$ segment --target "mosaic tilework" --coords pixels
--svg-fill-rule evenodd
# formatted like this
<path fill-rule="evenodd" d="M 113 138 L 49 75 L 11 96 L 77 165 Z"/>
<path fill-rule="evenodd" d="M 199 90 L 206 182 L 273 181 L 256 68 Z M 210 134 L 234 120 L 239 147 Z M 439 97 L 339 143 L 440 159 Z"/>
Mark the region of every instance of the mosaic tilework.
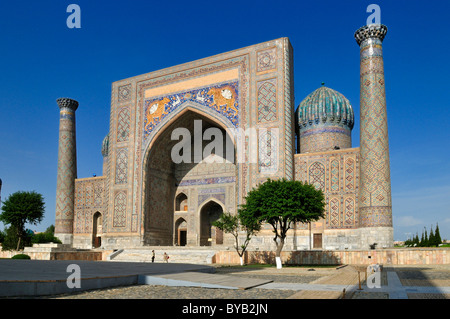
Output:
<path fill-rule="evenodd" d="M 127 84 L 129 85 L 120 86 L 118 89 L 118 101 L 120 102 L 129 101 L 131 98 L 131 84 Z"/>
<path fill-rule="evenodd" d="M 348 226 L 353 227 L 355 224 L 355 202 L 354 198 L 350 197 L 349 197 L 345 199 L 344 204 L 344 213 L 345 211 L 344 218 L 344 222 L 345 226 Z"/>
<path fill-rule="evenodd" d="M 267 50 L 261 51 L 257 53 L 257 72 L 259 72 L 271 70 L 276 68 L 276 62 L 277 58 L 276 53 L 276 48 L 272 48 Z"/>
<path fill-rule="evenodd" d="M 277 120 L 277 107 L 276 84 L 276 79 L 271 79 L 273 80 L 268 80 L 258 83 L 258 91 L 257 95 L 258 103 L 258 122 L 262 123 L 267 122 L 272 122 Z"/>
<path fill-rule="evenodd" d="M 233 176 L 229 177 L 222 177 L 206 178 L 198 179 L 184 180 L 180 182 L 179 186 L 203 185 L 213 184 L 234 183 L 237 179 Z"/>
<path fill-rule="evenodd" d="M 392 226 L 391 194 L 389 156 L 389 149 L 386 105 L 382 51 L 382 42 L 387 30 L 384 26 L 371 26 L 359 29 L 354 35 L 360 47 L 360 62 L 361 120 L 361 177 L 360 208 L 360 223 L 362 227 Z"/>
<path fill-rule="evenodd" d="M 120 110 L 118 114 L 117 125 L 117 142 L 123 142 L 128 141 L 129 136 L 130 132 L 130 111 L 129 107 L 125 107 Z"/>
<path fill-rule="evenodd" d="M 278 153 L 279 137 L 277 129 L 262 129 L 259 131 L 258 150 L 258 162 L 259 172 L 263 174 L 274 173 L 278 171 L 279 161 L 278 157 Z"/>
<path fill-rule="evenodd" d="M 116 158 L 116 166 L 115 183 L 118 184 L 125 184 L 127 183 L 128 159 L 128 149 L 126 148 L 122 148 L 117 151 Z"/>
<path fill-rule="evenodd" d="M 207 201 L 212 198 L 214 198 L 216 199 L 223 204 L 226 204 L 225 193 L 212 193 L 210 194 L 199 194 L 198 197 L 198 201 L 197 205 L 200 206 L 201 206 L 201 204 Z"/>
<path fill-rule="evenodd" d="M 309 168 L 309 180 L 308 182 L 316 187 L 316 189 L 322 190 L 325 191 L 325 168 L 323 164 L 319 162 L 314 162 Z"/>
<path fill-rule="evenodd" d="M 328 209 L 329 217 L 329 224 L 332 228 L 340 226 L 340 202 L 339 198 L 331 198 L 329 201 L 329 211 Z"/>
<path fill-rule="evenodd" d="M 106 177 L 94 177 L 96 178 L 75 179 L 75 203 L 74 226 L 74 234 L 91 234 L 93 230 L 92 228 L 93 216 L 96 212 L 105 213 L 106 211 L 105 184 Z"/>
<path fill-rule="evenodd" d="M 335 193 L 339 192 L 339 162 L 337 159 L 333 159 L 331 162 L 330 167 L 330 192 Z"/>
<path fill-rule="evenodd" d="M 191 101 L 209 108 L 223 115 L 230 120 L 234 127 L 238 127 L 239 100 L 238 80 L 232 82 L 224 83 L 203 88 L 181 92 L 176 94 L 150 99 L 145 101 L 144 111 L 145 115 L 144 122 L 144 140 L 146 140 L 150 133 L 165 117 L 187 101 Z"/>
<path fill-rule="evenodd" d="M 295 180 L 305 181 L 311 183 L 324 192 L 327 205 L 325 217 L 326 229 L 345 229 L 358 227 L 358 218 L 359 214 L 358 210 L 359 174 L 359 167 L 357 166 L 359 155 L 359 148 L 346 150 L 330 151 L 321 153 L 303 154 L 297 154 L 295 157 Z M 299 229 L 307 229 L 305 225 L 298 225 Z"/>
<path fill-rule="evenodd" d="M 125 227 L 126 225 L 126 214 L 127 198 L 126 191 L 120 191 L 115 195 L 114 200 L 114 207 L 113 222 L 113 226 L 116 227 Z"/>

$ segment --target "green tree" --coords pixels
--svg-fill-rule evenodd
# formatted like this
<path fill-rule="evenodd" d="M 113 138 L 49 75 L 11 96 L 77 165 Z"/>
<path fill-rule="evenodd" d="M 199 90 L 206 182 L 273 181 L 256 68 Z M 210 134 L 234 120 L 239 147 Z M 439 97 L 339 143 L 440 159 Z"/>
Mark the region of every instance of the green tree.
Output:
<path fill-rule="evenodd" d="M 442 244 L 442 240 L 440 234 L 438 224 L 436 224 L 435 235 L 435 240 L 436 246 L 438 246 Z"/>
<path fill-rule="evenodd" d="M 36 225 L 41 222 L 44 215 L 45 207 L 43 197 L 41 194 L 34 192 L 19 191 L 10 195 L 3 203 L 2 208 L 2 212 L 0 215 L 0 220 L 5 224 L 9 224 L 14 227 L 17 232 L 17 250 L 24 247 L 24 240 L 27 236 L 25 229 L 25 224 L 27 223 Z"/>
<path fill-rule="evenodd" d="M 435 237 L 432 226 L 431 224 L 430 233 L 430 234 L 428 238 L 428 246 L 431 247 L 436 246 Z"/>
<path fill-rule="evenodd" d="M 51 243 L 49 242 L 57 243 L 61 243 L 61 242 L 58 238 L 54 236 L 54 229 L 55 229 L 54 225 L 50 225 L 45 231 L 45 232 L 38 233 L 33 235 L 32 237 L 32 241 L 33 245 L 35 242 L 36 244 L 41 243 Z"/>
<path fill-rule="evenodd" d="M 255 233 L 260 230 L 261 226 L 262 225 L 254 220 L 244 219 L 240 218 L 242 217 L 238 210 L 238 215 L 233 215 L 227 212 L 223 213 L 218 220 L 213 223 L 213 227 L 214 226 L 220 229 L 226 233 L 232 234 L 235 240 L 234 247 L 240 258 L 240 264 L 243 265 L 243 256 L 252 237 Z M 245 233 L 245 238 L 242 244 L 239 243 L 239 238 L 240 230 L 243 230 Z"/>
<path fill-rule="evenodd" d="M 414 239 L 414 245 L 412 246 L 417 247 L 421 246 L 420 245 L 420 242 L 419 237 L 417 232 L 416 235 Z"/>
<path fill-rule="evenodd" d="M 17 228 L 13 225 L 8 226 L 10 227 L 5 228 L 5 235 L 4 239 L 2 243 L 2 250 L 6 251 L 7 250 L 18 250 L 17 245 L 19 240 Z M 23 247 L 27 246 L 31 246 L 31 235 L 30 237 L 26 231 L 25 230 L 24 234 L 24 236 L 21 240 L 19 249 L 23 249 Z"/>
<path fill-rule="evenodd" d="M 249 220 L 260 224 L 264 222 L 272 226 L 274 234 L 274 241 L 276 245 L 276 256 L 277 268 L 281 268 L 281 260 L 280 256 L 284 245 L 286 236 L 288 231 L 295 222 L 308 223 L 324 217 L 325 205 L 325 201 L 323 192 L 317 189 L 312 185 L 298 181 L 289 181 L 285 179 L 277 180 L 268 180 L 254 188 L 247 194 L 245 204 L 243 204 L 239 210 L 243 220 Z"/>

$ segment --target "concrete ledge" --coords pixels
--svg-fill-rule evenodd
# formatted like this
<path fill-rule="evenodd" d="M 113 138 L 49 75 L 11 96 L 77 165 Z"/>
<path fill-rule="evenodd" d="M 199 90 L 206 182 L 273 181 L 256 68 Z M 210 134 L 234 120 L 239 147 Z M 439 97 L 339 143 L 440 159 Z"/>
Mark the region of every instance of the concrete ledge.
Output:
<path fill-rule="evenodd" d="M 138 275 L 131 275 L 129 276 L 97 278 L 84 278 L 80 279 L 80 288 L 69 288 L 67 284 L 66 280 L 31 281 L 0 281 L 0 297 L 17 297 L 54 295 L 61 294 L 74 293 L 88 290 L 108 288 L 111 287 L 125 286 L 137 284 L 138 280 Z"/>

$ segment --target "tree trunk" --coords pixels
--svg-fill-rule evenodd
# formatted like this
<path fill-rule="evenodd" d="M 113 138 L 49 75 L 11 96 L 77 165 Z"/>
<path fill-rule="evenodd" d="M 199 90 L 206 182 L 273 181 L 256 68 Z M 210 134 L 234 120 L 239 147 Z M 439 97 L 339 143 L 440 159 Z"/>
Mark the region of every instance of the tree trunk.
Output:
<path fill-rule="evenodd" d="M 284 245 L 284 238 L 279 237 L 279 242 L 275 240 L 276 244 L 276 255 L 275 260 L 276 258 L 276 263 L 277 269 L 281 269 L 282 267 L 281 256 L 281 252 Z"/>

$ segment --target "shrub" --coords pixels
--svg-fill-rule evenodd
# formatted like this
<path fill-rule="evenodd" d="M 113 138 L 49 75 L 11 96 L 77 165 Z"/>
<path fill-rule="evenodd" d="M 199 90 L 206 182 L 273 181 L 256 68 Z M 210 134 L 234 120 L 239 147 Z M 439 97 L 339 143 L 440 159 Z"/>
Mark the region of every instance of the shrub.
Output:
<path fill-rule="evenodd" d="M 61 241 L 51 233 L 45 232 L 41 233 L 40 233 L 33 235 L 32 239 L 32 243 L 34 244 L 45 243 L 51 243 L 49 242 L 57 243 L 61 243 Z"/>
<path fill-rule="evenodd" d="M 31 259 L 30 256 L 29 256 L 25 254 L 17 254 L 12 257 L 10 258 L 13 259 Z"/>

